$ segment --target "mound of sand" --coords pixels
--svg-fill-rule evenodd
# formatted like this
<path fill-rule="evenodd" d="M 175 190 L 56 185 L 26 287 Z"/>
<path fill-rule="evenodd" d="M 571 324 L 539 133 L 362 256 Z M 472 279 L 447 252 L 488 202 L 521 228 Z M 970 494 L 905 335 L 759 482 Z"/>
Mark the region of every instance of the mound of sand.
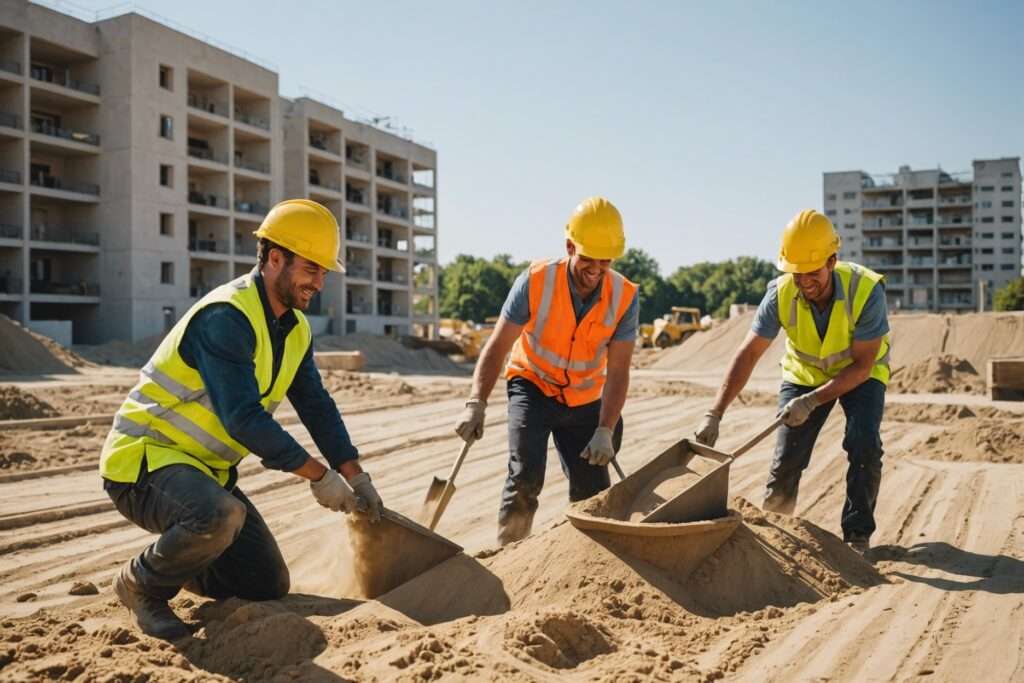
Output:
<path fill-rule="evenodd" d="M 898 393 L 968 393 L 981 394 L 985 392 L 985 383 L 970 362 L 952 355 L 945 354 L 937 356 L 931 356 L 907 366 L 895 369 L 892 374 L 887 390 Z"/>
<path fill-rule="evenodd" d="M 74 350 L 90 361 L 98 364 L 125 367 L 138 368 L 146 364 L 162 340 L 164 335 L 154 335 L 134 343 L 130 342 L 117 340 L 98 345 L 76 345 Z"/>
<path fill-rule="evenodd" d="M 988 406 L 970 406 L 961 404 L 903 403 L 886 403 L 884 419 L 888 421 L 901 422 L 913 422 L 933 424 L 943 424 L 954 421 L 977 417 L 1002 420 L 1018 420 L 1022 418 L 1022 413 L 1003 410 Z"/>
<path fill-rule="evenodd" d="M 964 360 L 979 373 L 984 373 L 989 358 L 1017 354 L 1024 348 L 1024 312 L 980 313 L 955 315 L 941 314 L 890 314 L 889 319 L 893 344 L 891 364 L 894 370 L 934 356 L 952 356 Z M 665 352 L 650 366 L 657 369 L 692 372 L 698 374 L 723 374 L 733 355 L 750 329 L 755 313 L 751 312 L 725 321 L 709 330 L 695 334 L 679 346 Z M 778 364 L 784 351 L 784 335 L 780 334 L 766 352 L 755 372 L 756 377 L 778 377 Z"/>
<path fill-rule="evenodd" d="M 366 360 L 366 369 L 371 370 L 413 373 L 465 374 L 465 370 L 447 357 L 428 348 L 410 349 L 404 346 L 393 338 L 363 333 L 356 333 L 340 336 L 322 336 L 314 338 L 314 348 L 319 351 L 362 351 Z"/>
<path fill-rule="evenodd" d="M 89 366 L 89 362 L 48 337 L 29 330 L 0 313 L 0 347 L 3 351 L 0 355 L 0 374 L 21 374 L 28 375 L 77 373 L 76 368 Z"/>
<path fill-rule="evenodd" d="M 30 393 L 24 391 L 15 386 L 0 386 L 0 420 L 45 418 L 56 416 L 60 414 L 54 407 Z"/>
<path fill-rule="evenodd" d="M 965 418 L 955 426 L 931 435 L 911 448 L 906 454 L 914 457 L 932 460 L 1008 463 L 1024 463 L 1024 418 L 1013 421 L 1002 419 L 974 418 Z"/>
<path fill-rule="evenodd" d="M 416 393 L 416 388 L 401 380 L 388 378 L 382 380 L 377 377 L 363 373 L 338 370 L 330 370 L 321 373 L 324 385 L 329 393 L 336 396 L 349 397 L 383 397 L 407 395 L 412 395 Z"/>

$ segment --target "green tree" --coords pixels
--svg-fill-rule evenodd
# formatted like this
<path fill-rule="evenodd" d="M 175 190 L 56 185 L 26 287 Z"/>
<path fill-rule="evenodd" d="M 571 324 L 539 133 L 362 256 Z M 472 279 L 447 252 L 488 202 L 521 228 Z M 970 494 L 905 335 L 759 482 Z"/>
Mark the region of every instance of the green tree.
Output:
<path fill-rule="evenodd" d="M 674 287 L 662 278 L 658 262 L 644 250 L 630 247 L 614 264 L 615 269 L 638 285 L 640 301 L 639 319 L 643 323 L 650 322 L 668 312 L 671 306 L 680 304 Z"/>
<path fill-rule="evenodd" d="M 508 255 L 500 255 L 491 260 L 461 254 L 451 263 L 439 270 L 439 282 L 440 294 L 439 311 L 442 316 L 482 322 L 488 317 L 498 315 L 514 279 L 525 266 L 514 264 Z"/>
<path fill-rule="evenodd" d="M 778 275 L 771 262 L 752 257 L 740 257 L 735 259 L 717 263 L 703 262 L 677 269 L 668 279 L 675 289 L 680 305 L 697 306 L 704 312 L 719 317 L 727 317 L 730 304 L 737 303 L 758 304 L 763 296 L 768 282 Z"/>
<path fill-rule="evenodd" d="M 1024 276 L 1010 282 L 1006 285 L 995 292 L 993 301 L 995 311 L 1019 311 L 1024 310 Z"/>

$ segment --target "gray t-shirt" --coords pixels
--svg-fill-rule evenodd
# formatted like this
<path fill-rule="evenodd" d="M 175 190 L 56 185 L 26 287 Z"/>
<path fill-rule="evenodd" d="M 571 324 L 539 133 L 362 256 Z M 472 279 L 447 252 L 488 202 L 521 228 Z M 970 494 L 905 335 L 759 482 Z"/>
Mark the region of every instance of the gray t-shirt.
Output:
<path fill-rule="evenodd" d="M 501 312 L 502 317 L 517 325 L 524 325 L 529 322 L 531 315 L 529 304 L 529 268 L 517 277 L 506 299 Z M 620 320 L 612 337 L 612 341 L 635 341 L 639 322 L 639 288 Z M 584 300 L 579 297 L 571 276 L 567 270 L 567 277 L 577 323 L 581 320 L 599 299 L 602 283 Z"/>
<path fill-rule="evenodd" d="M 881 337 L 889 332 L 884 286 L 876 286 L 871 292 L 855 325 L 853 336 L 856 341 L 866 341 Z M 774 340 L 782 327 L 778 310 L 778 297 L 776 279 L 768 283 L 765 296 L 758 307 L 751 330 L 759 336 Z M 824 339 L 833 307 L 838 301 L 841 306 L 845 298 L 839 275 L 833 272 L 833 298 L 824 311 L 819 311 L 816 305 L 809 305 L 820 338 Z"/>

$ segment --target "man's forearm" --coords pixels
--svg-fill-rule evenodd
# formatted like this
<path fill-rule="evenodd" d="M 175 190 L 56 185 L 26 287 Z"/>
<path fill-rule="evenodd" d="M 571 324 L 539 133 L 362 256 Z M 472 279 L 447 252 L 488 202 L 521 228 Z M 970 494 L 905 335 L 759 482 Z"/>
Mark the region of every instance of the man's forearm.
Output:
<path fill-rule="evenodd" d="M 504 356 L 496 353 L 493 345 L 486 345 L 474 371 L 473 384 L 471 397 L 475 399 L 487 400 L 496 383 L 504 363 Z"/>
<path fill-rule="evenodd" d="M 743 389 L 748 381 L 756 364 L 756 360 L 750 358 L 749 354 L 745 351 L 736 355 L 729 367 L 724 380 L 718 391 L 712 410 L 720 417 Z"/>
<path fill-rule="evenodd" d="M 309 457 L 300 467 L 291 471 L 291 473 L 308 480 L 317 481 L 323 477 L 328 468 L 315 458 Z M 338 469 L 341 474 L 348 480 L 363 471 L 357 460 L 348 460 L 341 463 Z"/>
<path fill-rule="evenodd" d="M 606 427 L 614 430 L 622 411 L 627 396 L 629 383 L 629 376 L 628 371 L 620 376 L 609 375 L 602 393 L 602 400 L 599 419 L 599 426 Z"/>
<path fill-rule="evenodd" d="M 859 386 L 870 377 L 871 372 L 874 362 L 863 364 L 853 364 L 841 370 L 838 375 L 816 390 L 816 394 L 819 400 L 819 404 L 823 404 L 838 398 Z"/>

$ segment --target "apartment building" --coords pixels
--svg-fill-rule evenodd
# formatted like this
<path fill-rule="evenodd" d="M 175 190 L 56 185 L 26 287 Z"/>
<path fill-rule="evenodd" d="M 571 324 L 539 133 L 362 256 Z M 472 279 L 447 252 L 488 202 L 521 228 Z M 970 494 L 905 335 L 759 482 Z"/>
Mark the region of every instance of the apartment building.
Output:
<path fill-rule="evenodd" d="M 888 304 L 891 310 L 952 311 L 977 310 L 984 291 L 984 308 L 990 311 L 993 291 L 1022 275 L 1022 192 L 1020 160 L 1016 157 L 973 161 L 971 172 L 947 173 L 939 169 L 915 171 L 904 165 L 892 175 L 870 175 L 862 171 L 828 172 L 823 175 L 824 208 L 842 237 L 841 259 L 859 262 L 885 275 Z"/>
<path fill-rule="evenodd" d="M 0 312 L 66 342 L 95 343 L 116 339 L 137 340 L 164 332 L 200 297 L 217 285 L 252 269 L 256 263 L 254 231 L 271 205 L 289 196 L 307 196 L 328 204 L 343 226 L 353 203 L 334 186 L 365 190 L 367 227 L 351 228 L 352 233 L 371 237 L 357 262 L 370 264 L 369 280 L 330 274 L 311 321 L 317 331 L 432 332 L 437 322 L 435 190 L 436 152 L 391 134 L 344 118 L 341 112 L 306 100 L 288 101 L 280 96 L 277 72 L 133 12 L 90 23 L 22 0 L 0 3 Z M 292 133 L 305 126 L 305 137 L 288 137 L 300 149 L 285 151 L 286 108 Z M 335 147 L 337 155 L 318 148 L 322 131 Z M 348 145 L 365 165 L 365 171 L 344 157 Z M 358 296 L 358 313 L 348 315 L 350 290 Z M 402 207 L 405 217 L 368 209 Z M 422 253 L 415 253 L 416 235 L 422 236 Z"/>

